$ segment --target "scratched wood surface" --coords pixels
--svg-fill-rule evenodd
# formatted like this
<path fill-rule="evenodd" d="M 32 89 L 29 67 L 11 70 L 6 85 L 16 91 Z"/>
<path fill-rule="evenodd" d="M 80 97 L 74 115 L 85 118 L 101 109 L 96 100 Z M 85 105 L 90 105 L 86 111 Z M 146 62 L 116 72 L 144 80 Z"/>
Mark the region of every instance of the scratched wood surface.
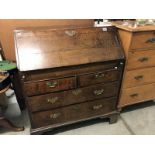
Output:
<path fill-rule="evenodd" d="M 24 71 L 51 68 L 69 66 L 99 62 L 119 59 L 123 57 L 123 53 L 120 52 L 120 48 L 114 28 L 110 27 L 105 31 L 101 28 L 87 27 L 89 28 L 72 28 L 68 29 L 64 28 L 56 29 L 52 28 L 52 29 L 48 28 L 44 29 L 29 29 L 19 30 L 15 31 L 16 55 L 18 67 L 20 71 Z"/>

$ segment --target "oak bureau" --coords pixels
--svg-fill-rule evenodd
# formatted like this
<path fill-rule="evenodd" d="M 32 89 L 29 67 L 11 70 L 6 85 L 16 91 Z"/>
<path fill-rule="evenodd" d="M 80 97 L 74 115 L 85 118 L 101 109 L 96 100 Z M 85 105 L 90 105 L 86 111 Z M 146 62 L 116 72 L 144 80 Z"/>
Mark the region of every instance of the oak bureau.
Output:
<path fill-rule="evenodd" d="M 117 106 L 120 87 L 124 64 L 124 55 L 117 36 L 117 29 L 114 27 L 105 27 L 101 28 L 89 27 L 77 28 L 79 27 L 57 28 L 47 27 L 49 28 L 31 28 L 15 30 L 15 36 L 16 56 L 20 79 L 19 84 L 21 83 L 26 103 L 29 113 L 31 124 L 31 134 L 41 134 L 54 128 L 69 124 L 99 117 L 106 117 L 110 119 L 110 123 L 113 123 L 117 121 Z"/>
<path fill-rule="evenodd" d="M 136 24 L 134 22 L 130 22 L 131 26 L 126 26 L 122 25 L 120 21 L 116 25 L 118 28 L 119 34 L 122 44 L 123 45 L 126 57 L 126 62 L 121 92 L 120 99 L 118 106 L 120 109 L 123 107 L 137 103 L 140 103 L 144 101 L 147 101 L 155 99 L 155 26 L 140 26 L 136 27 L 132 26 L 132 25 Z"/>

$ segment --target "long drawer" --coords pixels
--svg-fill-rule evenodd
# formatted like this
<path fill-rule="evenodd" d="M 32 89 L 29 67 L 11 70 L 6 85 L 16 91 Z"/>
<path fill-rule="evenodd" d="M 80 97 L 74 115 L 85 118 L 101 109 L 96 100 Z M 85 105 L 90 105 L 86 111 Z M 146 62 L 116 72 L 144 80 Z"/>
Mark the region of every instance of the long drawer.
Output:
<path fill-rule="evenodd" d="M 94 100 L 94 99 L 98 99 L 102 98 L 115 96 L 118 94 L 119 86 L 119 82 L 114 82 L 106 84 L 101 84 L 93 85 L 91 86 L 78 89 L 74 89 L 72 90 L 55 93 L 51 93 L 46 95 L 42 95 L 38 96 L 30 97 L 26 100 L 28 100 L 29 109 L 34 112 L 34 111 L 47 110 L 51 108 L 55 108 L 63 106 L 77 103 Z"/>
<path fill-rule="evenodd" d="M 78 78 L 79 83 L 78 81 L 80 87 L 87 86 L 94 84 L 106 82 L 110 82 L 119 80 L 119 79 L 121 75 L 121 69 L 120 71 L 117 67 L 110 70 L 107 70 L 93 73 L 89 74 L 89 73 L 82 75 L 81 74 Z"/>
<path fill-rule="evenodd" d="M 76 78 L 74 77 L 69 77 L 67 78 L 57 79 L 38 81 L 34 82 L 30 82 L 24 83 L 24 90 L 26 94 L 26 95 L 31 96 L 35 95 L 44 94 L 56 91 L 66 90 L 76 88 Z"/>
<path fill-rule="evenodd" d="M 123 88 L 126 88 L 133 87 L 145 84 L 149 84 L 155 82 L 155 67 L 149 67 L 151 68 L 138 69 L 136 70 L 126 71 L 124 81 Z"/>
<path fill-rule="evenodd" d="M 127 65 L 127 69 L 129 70 L 136 69 L 140 68 L 149 67 L 155 66 L 155 50 L 146 50 L 148 51 L 143 51 L 129 52 L 128 60 Z"/>
<path fill-rule="evenodd" d="M 123 106 L 136 103 L 145 101 L 153 99 L 155 99 L 155 83 L 151 83 L 153 84 L 149 84 L 135 87 L 124 89 L 123 89 L 120 100 L 119 105 Z"/>
<path fill-rule="evenodd" d="M 91 64 L 80 66 L 74 66 L 69 68 L 65 68 L 49 69 L 44 69 L 44 71 L 40 70 L 36 70 L 31 72 L 22 72 L 21 74 L 21 78 L 25 81 L 23 82 L 32 81 L 32 82 L 34 81 L 46 79 L 53 78 L 58 78 L 66 76 L 67 77 L 75 75 L 88 73 L 99 72 L 107 70 L 109 70 L 113 69 L 117 67 L 120 68 L 120 63 L 119 61 L 115 61 L 113 62 L 101 63 Z"/>
<path fill-rule="evenodd" d="M 31 117 L 33 124 L 33 126 L 34 128 L 39 127 L 51 125 L 55 125 L 53 126 L 59 125 L 63 123 L 64 124 L 67 122 L 73 121 L 77 121 L 82 119 L 86 119 L 90 117 L 102 115 L 109 113 L 115 110 L 116 106 L 116 98 L 112 98 L 108 99 L 103 99 L 90 102 L 87 102 L 73 105 L 66 107 L 59 108 L 57 109 L 40 112 L 33 113 Z"/>
<path fill-rule="evenodd" d="M 149 31 L 147 32 L 140 32 L 134 33 L 132 38 L 131 47 L 129 48 L 134 49 L 155 49 L 155 31 Z"/>

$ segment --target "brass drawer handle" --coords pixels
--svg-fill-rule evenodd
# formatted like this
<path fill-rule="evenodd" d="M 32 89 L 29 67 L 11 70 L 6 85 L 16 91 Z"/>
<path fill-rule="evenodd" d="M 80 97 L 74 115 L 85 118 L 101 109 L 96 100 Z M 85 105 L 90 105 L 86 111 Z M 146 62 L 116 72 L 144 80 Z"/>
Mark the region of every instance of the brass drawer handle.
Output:
<path fill-rule="evenodd" d="M 135 94 L 131 94 L 130 97 L 134 97 L 133 98 L 138 96 L 138 93 L 133 93 Z"/>
<path fill-rule="evenodd" d="M 66 30 L 65 33 L 66 34 L 70 37 L 71 37 L 75 36 L 77 32 L 73 30 Z"/>
<path fill-rule="evenodd" d="M 59 118 L 58 117 L 62 114 L 60 113 L 52 113 L 54 114 L 50 114 L 50 118 L 53 119 Z"/>
<path fill-rule="evenodd" d="M 72 94 L 77 96 L 78 95 L 83 91 L 80 89 L 75 89 L 77 90 L 73 90 L 72 93 Z"/>
<path fill-rule="evenodd" d="M 101 90 L 96 90 L 95 89 L 94 94 L 98 96 L 103 94 L 104 90 L 105 89 L 99 89 Z"/>
<path fill-rule="evenodd" d="M 93 110 L 97 110 L 102 108 L 104 106 L 100 104 L 98 105 L 93 106 Z"/>
<path fill-rule="evenodd" d="M 57 97 L 51 97 L 53 98 L 49 98 L 48 97 L 47 102 L 51 104 L 57 103 L 55 102 L 58 101 L 59 98 Z"/>
<path fill-rule="evenodd" d="M 155 38 L 151 38 L 147 40 L 146 43 L 155 43 Z"/>
<path fill-rule="evenodd" d="M 95 73 L 95 78 L 101 78 L 105 76 L 105 74 L 101 73 L 97 73 L 96 75 Z"/>
<path fill-rule="evenodd" d="M 73 105 L 73 110 L 80 110 L 80 106 L 78 105 L 74 106 Z"/>
<path fill-rule="evenodd" d="M 143 75 L 141 75 L 133 77 L 137 80 L 139 80 L 143 79 Z"/>
<path fill-rule="evenodd" d="M 46 85 L 51 88 L 55 88 L 56 87 L 58 83 L 55 81 L 53 82 L 47 82 Z"/>
<path fill-rule="evenodd" d="M 148 61 L 150 59 L 147 57 L 141 57 L 143 58 L 139 58 L 138 61 L 143 62 Z"/>

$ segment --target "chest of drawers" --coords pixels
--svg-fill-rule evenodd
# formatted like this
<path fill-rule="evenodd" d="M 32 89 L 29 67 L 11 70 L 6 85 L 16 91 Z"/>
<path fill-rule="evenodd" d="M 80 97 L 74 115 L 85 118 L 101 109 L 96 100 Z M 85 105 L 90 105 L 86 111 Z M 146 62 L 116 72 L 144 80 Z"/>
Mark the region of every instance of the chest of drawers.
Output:
<path fill-rule="evenodd" d="M 155 26 L 142 26 L 135 28 L 130 27 L 126 26 L 118 25 L 117 26 L 119 29 L 119 33 L 121 41 L 123 45 L 126 57 L 126 63 L 122 86 L 121 94 L 119 103 L 118 107 L 120 108 L 137 103 L 140 103 L 144 101 L 153 100 L 155 97 L 155 90 L 154 92 L 155 86 L 155 34 Z"/>
<path fill-rule="evenodd" d="M 106 117 L 110 118 L 110 123 L 113 123 L 117 121 L 117 104 L 122 74 L 124 66 L 124 56 L 117 38 L 117 32 L 115 27 L 96 28 L 90 27 L 88 28 L 38 28 L 19 30 L 15 30 L 16 55 L 19 72 L 20 81 L 22 85 L 22 90 L 25 95 L 26 103 L 29 113 L 31 124 L 31 134 L 38 134 L 50 130 L 54 128 L 73 123 L 87 120 L 99 117 Z"/>

